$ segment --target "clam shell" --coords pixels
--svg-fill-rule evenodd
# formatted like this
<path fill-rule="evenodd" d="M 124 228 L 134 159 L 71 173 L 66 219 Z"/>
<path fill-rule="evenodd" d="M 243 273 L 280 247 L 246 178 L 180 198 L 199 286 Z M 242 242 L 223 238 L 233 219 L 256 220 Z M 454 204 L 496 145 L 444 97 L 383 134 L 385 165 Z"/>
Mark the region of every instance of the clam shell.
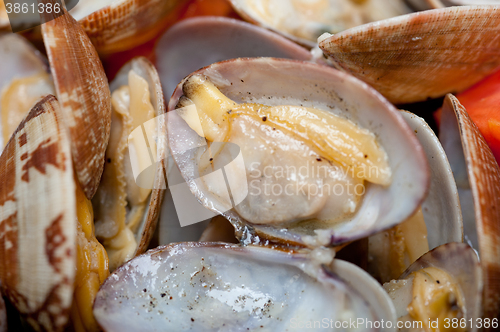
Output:
<path fill-rule="evenodd" d="M 138 245 L 134 256 L 141 254 L 146 251 L 156 229 L 160 211 L 166 187 L 165 174 L 166 139 L 166 124 L 163 116 L 165 113 L 165 103 L 162 90 L 162 86 L 157 72 L 154 66 L 144 57 L 139 57 L 133 59 L 120 69 L 115 79 L 110 86 L 112 91 L 124 85 L 128 85 L 128 74 L 130 70 L 134 70 L 134 72 L 143 78 L 149 83 L 150 95 L 150 99 L 154 109 L 157 120 L 158 135 L 157 142 L 157 166 L 155 172 L 154 186 L 149 199 L 149 203 L 141 223 L 136 233 L 136 238 Z"/>
<path fill-rule="evenodd" d="M 33 327 L 38 330 L 61 331 L 66 324 L 72 300 L 75 271 L 76 212 L 75 189 L 71 159 L 69 138 L 60 118 L 59 104 L 54 96 L 46 96 L 29 113 L 10 140 L 0 158 L 0 275 L 2 291 Z"/>
<path fill-rule="evenodd" d="M 111 109 L 111 100 L 108 82 L 101 63 L 97 54 L 89 39 L 82 28 L 70 15 L 66 13 L 42 25 L 42 31 L 46 48 L 59 101 L 61 105 L 61 118 L 67 127 L 71 141 L 72 158 L 78 179 L 86 195 L 90 199 L 95 193 L 99 184 L 104 164 L 104 156 L 110 133 Z"/>
<path fill-rule="evenodd" d="M 94 313 L 100 325 L 107 331 L 139 330 L 158 331 L 170 330 L 223 331 L 284 331 L 287 325 L 293 328 L 293 320 L 304 321 L 338 315 L 343 308 L 341 304 L 347 297 L 356 318 L 371 314 L 373 320 L 391 321 L 395 327 L 395 311 L 390 300 L 377 282 L 361 269 L 349 263 L 335 260 L 330 268 L 324 265 L 308 251 L 291 252 L 255 246 L 242 246 L 220 243 L 179 243 L 154 249 L 132 260 L 115 271 L 102 286 L 96 298 Z"/>
<path fill-rule="evenodd" d="M 481 317 L 481 294 L 483 286 L 481 267 L 477 255 L 471 247 L 463 243 L 448 243 L 434 249 L 423 255 L 404 272 L 399 279 L 406 279 L 414 272 L 429 267 L 435 267 L 441 269 L 449 274 L 458 285 L 462 292 L 464 303 L 464 312 L 466 321 L 470 319 L 474 322 Z M 409 303 L 398 292 L 393 299 L 395 307 L 401 311 L 398 316 L 402 316 L 406 314 L 406 308 Z M 472 328 L 470 332 L 478 330 L 476 328 Z M 403 315 L 400 313 L 404 311 Z"/>
<path fill-rule="evenodd" d="M 0 59 L 3 59 L 0 62 L 0 96 L 3 89 L 7 87 L 13 79 L 31 76 L 41 72 L 49 72 L 48 63 L 46 59 L 28 42 L 24 38 L 17 34 L 9 33 L 4 34 L 0 34 Z M 3 135 L 0 135 L 0 146 L 3 147 L 6 142 L 3 142 Z M 30 109 L 26 109 L 26 115 Z M 0 113 L 1 111 L 1 103 L 0 105 Z"/>
<path fill-rule="evenodd" d="M 422 205 L 422 210 L 427 228 L 429 247 L 431 249 L 450 242 L 463 242 L 464 237 L 463 224 L 460 202 L 456 185 L 452 170 L 444 149 L 435 133 L 423 119 L 412 113 L 406 111 L 402 111 L 402 115 L 421 143 L 426 155 L 430 168 L 430 187 L 429 192 Z"/>
<path fill-rule="evenodd" d="M 151 39 L 166 27 L 169 23 L 167 16 L 179 5 L 187 2 L 183 0 L 108 0 L 104 1 L 100 0 L 91 1 L 87 0 L 81 1 L 70 12 L 73 16 L 81 25 L 92 41 L 97 50 L 101 53 L 108 53 L 121 51 L 132 48 Z"/>
<path fill-rule="evenodd" d="M 462 201 L 463 208 L 473 208 L 480 256 L 483 273 L 484 290 L 483 301 L 483 308 L 485 317 L 494 318 L 498 317 L 500 313 L 500 262 L 498 258 L 500 254 L 500 170 L 491 151 L 476 125 L 472 122 L 465 109 L 453 95 L 447 95 L 444 102 L 440 130 L 444 148 L 450 156 L 454 156 L 452 167 L 460 169 L 466 172 L 472 196 L 472 201 Z M 474 220 L 463 220 L 466 222 L 474 224 Z"/>
<path fill-rule="evenodd" d="M 198 17 L 181 21 L 168 30 L 159 40 L 155 49 L 158 71 L 160 75 L 164 90 L 164 95 L 170 97 L 178 83 L 187 75 L 198 69 L 219 61 L 242 57 L 257 57 L 264 56 L 302 60 L 310 60 L 312 56 L 310 52 L 281 36 L 272 32 L 238 20 L 220 17 Z"/>
<path fill-rule="evenodd" d="M 248 237 L 254 241 L 263 239 L 309 246 L 336 245 L 365 237 L 398 224 L 413 214 L 423 201 L 429 185 L 429 170 L 423 149 L 413 133 L 396 109 L 369 86 L 342 72 L 312 63 L 272 58 L 261 58 L 257 59 L 238 59 L 217 63 L 193 73 L 204 75 L 216 85 L 224 95 L 237 102 L 251 102 L 269 105 L 300 105 L 322 109 L 348 119 L 374 133 L 388 155 L 389 164 L 393 172 L 391 185 L 386 188 L 368 183 L 362 203 L 349 222 L 342 223 L 333 229 L 318 230 L 313 233 L 263 225 L 252 225 L 244 220 L 232 209 L 228 211 L 221 209 L 217 198 L 205 188 L 198 187 L 195 180 L 199 177 L 198 169 L 195 165 L 194 149 L 200 142 L 200 138 L 175 112 L 169 113 L 168 134 L 170 149 L 185 181 L 189 184 L 191 191 L 204 206 L 226 217 L 235 226 L 239 239 Z M 173 111 L 183 93 L 181 81 L 169 103 L 169 111 Z"/>
<path fill-rule="evenodd" d="M 368 83 L 393 103 L 409 103 L 439 97 L 451 92 L 462 91 L 476 83 L 500 67 L 500 7 L 482 6 L 465 6 L 439 9 L 406 15 L 357 27 L 329 37 L 318 44 L 334 65 Z"/>

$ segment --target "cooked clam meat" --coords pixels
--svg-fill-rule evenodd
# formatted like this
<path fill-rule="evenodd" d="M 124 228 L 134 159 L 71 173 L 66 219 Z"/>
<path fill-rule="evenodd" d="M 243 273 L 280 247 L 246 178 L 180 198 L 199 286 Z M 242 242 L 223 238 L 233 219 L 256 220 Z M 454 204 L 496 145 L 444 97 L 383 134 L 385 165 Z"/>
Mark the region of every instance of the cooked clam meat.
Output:
<path fill-rule="evenodd" d="M 133 129 L 154 118 L 155 114 L 150 98 L 150 90 L 147 81 L 132 70 L 130 70 L 128 76 L 128 85 L 124 85 L 113 92 L 112 97 L 113 112 L 112 116 L 110 140 L 106 152 L 106 161 L 102 181 L 96 194 L 92 201 L 95 211 L 96 235 L 103 243 L 107 250 L 110 260 L 110 269 L 113 270 L 124 262 L 132 258 L 138 245 L 134 235 L 143 217 L 148 204 L 151 190 L 139 187 L 136 183 L 132 169 L 131 162 L 142 162 L 149 161 L 149 155 L 145 157 L 139 154 L 149 153 L 140 148 L 129 150 L 128 138 Z M 157 148 L 152 147 L 154 154 Z M 135 158 L 129 157 L 132 152 Z"/>
<path fill-rule="evenodd" d="M 345 220 L 356 211 L 365 190 L 365 181 L 384 186 L 390 185 L 391 173 L 386 152 L 377 142 L 375 135 L 347 120 L 327 112 L 307 107 L 283 105 L 273 107 L 261 104 L 244 103 L 238 104 L 223 95 L 212 82 L 200 75 L 194 75 L 184 85 L 184 94 L 177 107 L 184 106 L 179 113 L 192 129 L 209 142 L 228 142 L 236 144 L 241 150 L 244 161 L 249 194 L 235 209 L 245 219 L 255 224 L 277 224 L 308 220 L 314 220 L 330 224 Z M 224 150 L 213 144 L 201 153 L 198 166 L 200 175 L 204 175 L 228 161 Z M 204 186 L 215 193 L 223 189 L 217 181 L 210 181 L 210 177 L 204 177 Z M 188 107 L 194 104 L 196 108 Z"/>

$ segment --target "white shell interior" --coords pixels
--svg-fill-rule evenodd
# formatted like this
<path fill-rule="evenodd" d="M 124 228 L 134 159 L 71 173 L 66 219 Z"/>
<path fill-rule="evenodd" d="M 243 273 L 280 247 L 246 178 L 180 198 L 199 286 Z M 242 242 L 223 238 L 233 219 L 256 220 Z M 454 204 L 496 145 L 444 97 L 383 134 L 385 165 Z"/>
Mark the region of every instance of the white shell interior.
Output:
<path fill-rule="evenodd" d="M 134 259 L 119 269 L 105 282 L 97 296 L 94 308 L 94 313 L 100 325 L 107 331 L 139 330 L 158 331 L 179 331 L 183 330 L 206 331 L 280 331 L 291 330 L 312 321 L 340 321 L 359 318 L 390 321 L 394 322 L 395 312 L 388 297 L 377 283 L 363 271 L 347 262 L 334 263 L 333 273 L 306 254 L 292 254 L 268 248 L 206 243 L 184 243 L 156 249 Z M 341 280 L 351 277 L 350 281 L 356 288 Z M 365 330 L 363 325 L 356 330 Z"/>
<path fill-rule="evenodd" d="M 457 188 L 451 167 L 445 152 L 439 140 L 433 131 L 423 119 L 410 112 L 403 111 L 402 115 L 421 143 L 426 154 L 430 168 L 431 180 L 429 192 L 425 200 L 422 205 L 422 210 L 427 228 L 429 248 L 432 249 L 446 243 L 463 241 L 463 223 L 462 216 Z"/>

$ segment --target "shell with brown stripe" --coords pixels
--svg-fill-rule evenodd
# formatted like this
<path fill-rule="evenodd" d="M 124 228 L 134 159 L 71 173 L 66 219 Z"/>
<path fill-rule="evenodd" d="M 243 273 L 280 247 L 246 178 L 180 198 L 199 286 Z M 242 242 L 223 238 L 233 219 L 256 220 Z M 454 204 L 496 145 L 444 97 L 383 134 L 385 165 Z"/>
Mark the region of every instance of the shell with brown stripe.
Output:
<path fill-rule="evenodd" d="M 49 95 L 36 104 L 21 123 L 8 143 L 0 159 L 0 278 L 3 292 L 19 311 L 36 330 L 60 331 L 66 325 L 71 304 L 75 271 L 75 257 L 76 219 L 73 172 L 69 140 L 59 117 L 59 104 L 54 96 Z"/>
<path fill-rule="evenodd" d="M 472 205 L 474 209 L 481 264 L 483 271 L 484 284 L 483 311 L 485 317 L 495 318 L 500 316 L 500 194 L 500 169 L 489 147 L 477 127 L 470 118 L 466 110 L 453 95 L 449 94 L 444 100 L 441 130 L 449 133 L 454 130 L 461 141 L 468 177 L 473 199 Z M 451 138 L 444 138 L 445 147 Z"/>

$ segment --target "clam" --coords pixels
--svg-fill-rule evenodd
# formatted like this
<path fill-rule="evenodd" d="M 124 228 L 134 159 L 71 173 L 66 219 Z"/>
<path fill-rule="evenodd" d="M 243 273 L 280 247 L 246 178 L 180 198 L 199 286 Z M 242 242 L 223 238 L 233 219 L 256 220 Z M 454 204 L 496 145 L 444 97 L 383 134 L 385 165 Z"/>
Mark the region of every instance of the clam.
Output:
<path fill-rule="evenodd" d="M 446 330 L 447 318 L 450 328 L 452 325 L 452 319 L 456 319 L 460 322 L 466 322 L 466 326 L 460 325 L 453 330 L 460 331 L 477 331 L 477 319 L 481 317 L 481 295 L 483 283 L 481 269 L 477 255 L 471 247 L 462 243 L 449 243 L 438 247 L 422 256 L 404 272 L 398 280 L 394 280 L 383 285 L 392 299 L 397 312 L 398 319 L 404 323 L 407 329 L 411 326 L 415 329 L 418 325 L 418 330 L 429 331 Z"/>
<path fill-rule="evenodd" d="M 111 109 L 111 100 L 107 79 L 96 51 L 81 26 L 66 12 L 64 14 L 42 25 L 42 31 L 57 94 L 61 106 L 62 118 L 68 129 L 71 140 L 72 157 L 77 176 L 88 199 L 92 198 L 97 189 L 104 166 L 104 156 L 110 133 Z"/>
<path fill-rule="evenodd" d="M 402 111 L 402 115 L 419 140 L 425 152 L 430 168 L 430 185 L 429 192 L 421 206 L 421 210 L 404 222 L 386 231 L 371 236 L 368 241 L 368 272 L 382 283 L 398 278 L 415 260 L 427 252 L 441 245 L 452 242 L 464 242 L 463 222 L 457 188 L 451 167 L 445 152 L 440 142 L 432 130 L 423 119 L 410 112 Z"/>
<path fill-rule="evenodd" d="M 319 46 L 328 57 L 332 65 L 345 71 L 368 83 L 393 103 L 409 103 L 439 97 L 451 92 L 458 92 L 466 89 L 500 68 L 500 25 L 498 24 L 500 8 L 489 6 L 464 6 L 439 9 L 405 15 L 353 28 L 334 35 L 324 35 L 319 40 Z"/>
<path fill-rule="evenodd" d="M 205 207 L 226 217 L 236 228 L 237 237 L 245 243 L 267 240 L 304 246 L 337 245 L 365 237 L 392 227 L 414 214 L 423 201 L 429 185 L 429 170 L 422 147 L 399 113 L 376 92 L 363 83 L 344 73 L 317 64 L 281 59 L 262 58 L 258 59 L 237 59 L 214 64 L 190 75 L 179 85 L 169 103 L 168 138 L 173 157 L 191 191 Z M 268 191 L 272 185 L 282 189 L 281 193 Z M 231 197 L 226 186 L 222 169 L 228 179 Z M 291 166 L 287 169 L 280 169 L 280 165 Z M 291 195 L 285 195 L 284 188 L 290 191 Z M 324 134 L 335 138 L 326 140 Z M 305 175 L 297 172 L 305 168 Z M 356 146 L 362 140 L 364 147 Z"/>
<path fill-rule="evenodd" d="M 0 57 L 2 60 L 0 64 L 0 108 L 2 135 L 0 144 L 2 149 L 8 141 L 20 122 L 26 115 L 35 103 L 39 101 L 42 96 L 55 93 L 51 77 L 48 72 L 48 67 L 47 60 L 30 44 L 22 37 L 16 34 L 9 33 L 0 35 Z"/>
<path fill-rule="evenodd" d="M 158 75 L 152 64 L 144 58 L 135 58 L 122 68 L 115 79 L 111 84 L 113 111 L 111 122 L 111 134 L 105 157 L 106 162 L 101 182 L 93 199 L 96 234 L 108 252 L 111 270 L 146 250 L 155 229 L 164 192 L 166 187 L 164 177 L 165 125 L 162 121 L 165 107 L 162 90 Z M 147 133 L 148 143 L 146 146 L 142 130 L 143 125 Z M 134 174 L 134 168 L 146 171 L 141 174 Z M 148 145 L 155 160 L 150 160 Z"/>
<path fill-rule="evenodd" d="M 78 279 L 83 272 L 91 270 L 99 257 L 98 242 L 88 242 L 87 246 L 97 246 L 89 252 L 95 254 L 94 259 L 80 257 L 82 250 L 80 242 L 84 233 L 82 228 L 91 216 L 86 210 L 85 197 L 74 177 L 71 156 L 69 138 L 60 118 L 59 105 L 55 97 L 49 95 L 37 103 L 21 123 L 8 143 L 0 158 L 0 175 L 1 179 L 0 234 L 0 274 L 2 291 L 17 309 L 36 330 L 61 331 L 67 323 L 71 308 L 74 291 L 79 285 Z M 86 294 L 82 296 L 75 293 L 76 300 L 80 306 L 89 295 L 89 289 L 84 285 L 83 290 Z M 87 268 L 83 267 L 88 259 L 91 264 Z M 87 284 L 92 285 L 93 280 L 86 278 Z M 106 278 L 106 274 L 97 277 Z M 92 227 L 89 231 L 92 238 Z"/>
<path fill-rule="evenodd" d="M 230 0 L 234 8 L 241 16 L 247 20 L 277 32 L 301 44 L 314 47 L 317 39 L 323 32 L 337 33 L 350 28 L 370 22 L 377 21 L 412 12 L 413 8 L 409 6 L 407 1 L 403 0 L 317 0 L 313 1 L 301 0 L 284 1 L 280 0 Z"/>
<path fill-rule="evenodd" d="M 491 151 L 476 125 L 472 122 L 465 109 L 453 95 L 447 95 L 443 107 L 440 130 L 440 136 L 444 148 L 448 155 L 459 190 L 464 218 L 465 233 L 479 251 L 484 286 L 483 295 L 483 305 L 484 317 L 495 318 L 500 315 L 500 263 L 498 259 L 500 252 L 500 212 L 498 208 L 500 204 L 500 170 Z"/>
<path fill-rule="evenodd" d="M 168 16 L 186 0 L 146 0 L 142 1 L 134 0 L 88 0 L 80 1 L 69 13 L 79 22 L 92 41 L 97 50 L 101 53 L 109 53 L 121 51 L 132 48 L 151 39 L 166 27 L 169 22 Z"/>
<path fill-rule="evenodd" d="M 94 314 L 105 331 L 139 330 L 158 331 L 170 330 L 223 331 L 281 331 L 287 329 L 304 329 L 315 321 L 320 321 L 332 330 L 342 330 L 334 323 L 359 319 L 390 322 L 393 326 L 384 331 L 394 331 L 395 321 L 395 310 L 378 283 L 365 272 L 350 263 L 336 260 L 330 265 L 332 257 L 329 251 L 286 251 L 257 246 L 244 246 L 220 243 L 181 243 L 157 248 L 137 257 L 116 270 L 99 291 L 94 307 Z M 363 324 L 358 330 L 366 330 Z"/>

